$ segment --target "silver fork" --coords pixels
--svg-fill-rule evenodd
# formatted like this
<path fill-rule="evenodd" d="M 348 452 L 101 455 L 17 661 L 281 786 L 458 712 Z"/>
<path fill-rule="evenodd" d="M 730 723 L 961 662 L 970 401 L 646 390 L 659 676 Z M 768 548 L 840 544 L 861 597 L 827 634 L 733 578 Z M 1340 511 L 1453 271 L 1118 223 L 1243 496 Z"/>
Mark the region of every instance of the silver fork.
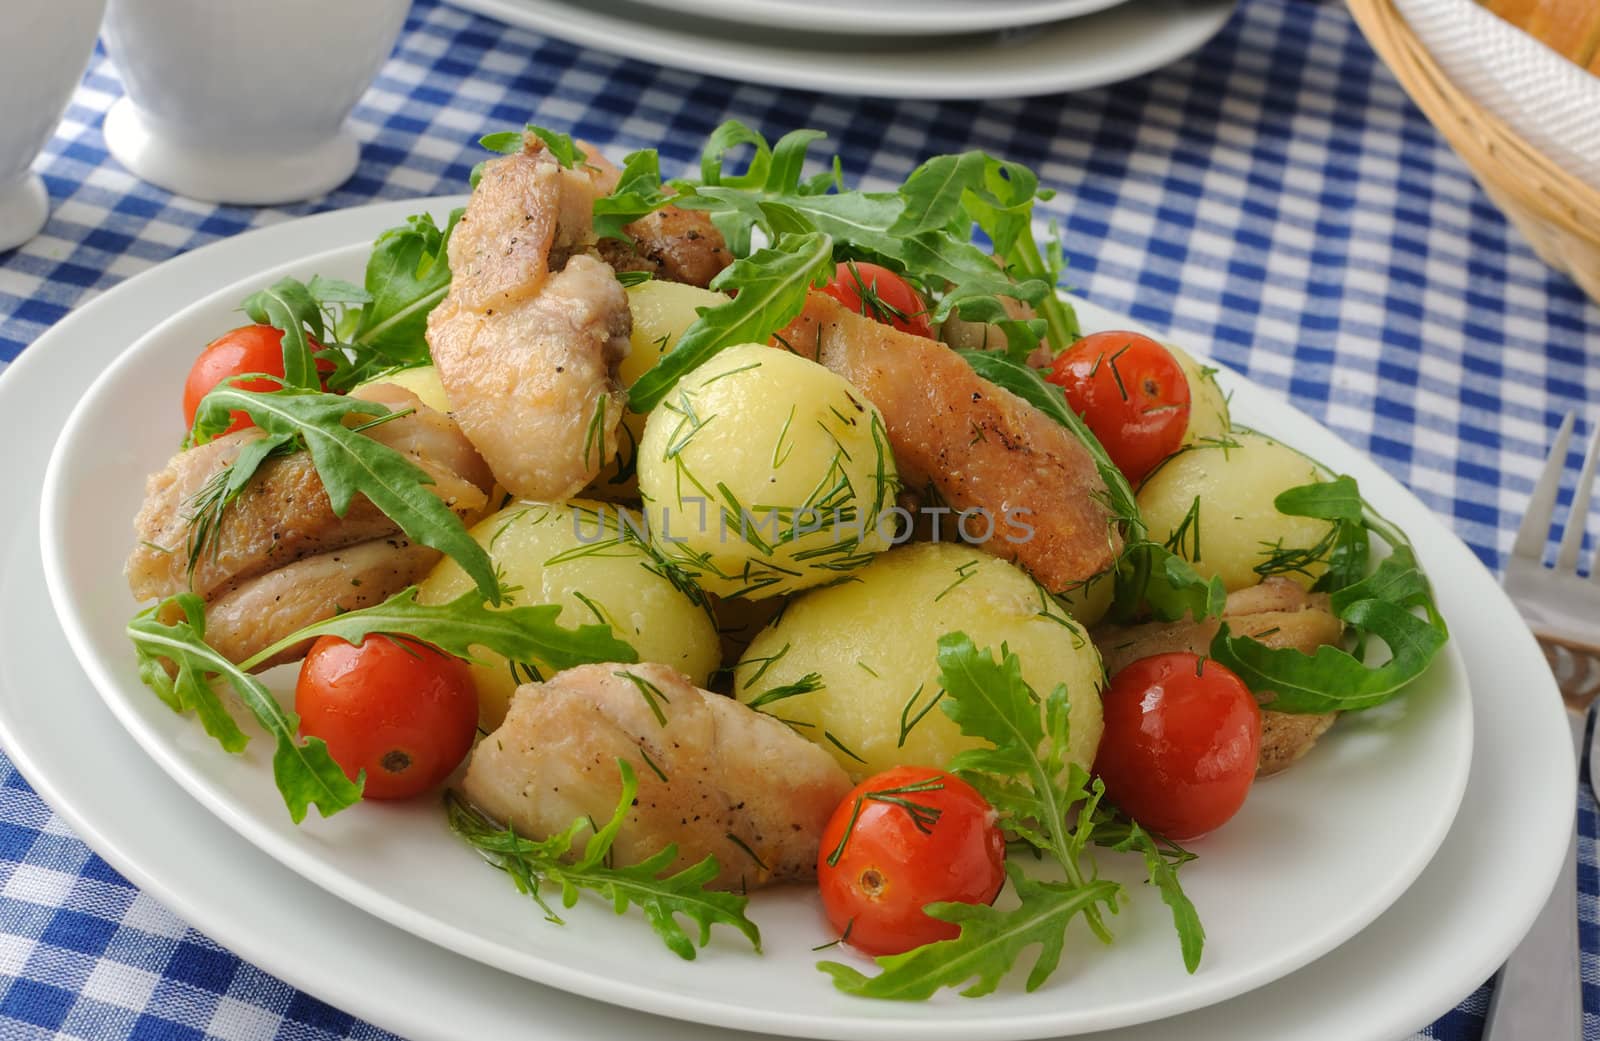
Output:
<path fill-rule="evenodd" d="M 1542 647 L 1556 677 L 1572 728 L 1575 753 L 1580 760 L 1590 706 L 1600 694 L 1600 553 L 1590 563 L 1590 578 L 1579 577 L 1578 564 L 1600 451 L 1600 429 L 1590 443 L 1575 489 L 1572 509 L 1552 568 L 1542 563 L 1575 421 L 1571 412 L 1564 419 L 1519 530 L 1503 584 Z M 1576 862 L 1576 833 L 1550 898 L 1526 936 L 1497 975 L 1483 1041 L 1509 1041 L 1582 1039 L 1582 1004 L 1579 964 Z"/>

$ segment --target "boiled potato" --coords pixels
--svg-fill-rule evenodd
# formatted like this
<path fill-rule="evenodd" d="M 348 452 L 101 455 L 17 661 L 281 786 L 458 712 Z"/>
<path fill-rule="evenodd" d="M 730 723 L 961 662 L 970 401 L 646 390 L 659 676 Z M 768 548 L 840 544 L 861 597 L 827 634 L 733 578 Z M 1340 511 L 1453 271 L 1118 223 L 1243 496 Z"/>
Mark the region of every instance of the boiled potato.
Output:
<path fill-rule="evenodd" d="M 640 488 L 657 550 L 717 596 L 770 597 L 840 579 L 889 545 L 895 533 L 889 514 L 899 483 L 879 412 L 844 379 L 819 364 L 784 351 L 752 343 L 726 349 L 686 376 L 649 417 L 639 453 Z"/>
<path fill-rule="evenodd" d="M 1064 682 L 1070 702 L 1070 759 L 1089 768 L 1102 730 L 1099 692 L 1104 683 L 1101 660 L 1082 627 L 1072 621 L 1033 580 L 1015 566 L 971 548 L 948 543 L 919 543 L 891 549 L 855 575 L 854 581 L 799 595 L 773 625 L 755 639 L 734 671 L 736 697 L 790 723 L 800 733 L 827 749 L 856 779 L 902 763 L 943 767 L 957 751 L 983 744 L 965 736 L 934 702 L 940 691 L 936 641 L 953 630 L 965 632 L 980 650 L 998 651 L 1004 642 L 1019 658 L 1023 676 L 1042 699 Z M 782 698 L 784 687 L 809 691 Z"/>
<path fill-rule="evenodd" d="M 381 383 L 397 385 L 413 394 L 427 407 L 441 413 L 449 413 L 451 406 L 436 368 L 430 364 L 389 373 L 362 384 L 354 389 Z"/>
<path fill-rule="evenodd" d="M 651 280 L 629 288 L 627 292 L 633 322 L 628 356 L 619 364 L 619 378 L 624 386 L 630 386 L 676 344 L 683 333 L 698 317 L 697 308 L 715 307 L 728 301 L 723 294 L 684 284 Z M 646 415 L 629 410 L 624 412 L 622 426 L 618 431 L 618 451 L 592 483 L 589 491 L 592 495 L 610 500 L 629 500 L 637 498 L 638 486 L 636 468 L 638 446 L 643 436 Z"/>
<path fill-rule="evenodd" d="M 1259 433 L 1234 431 L 1226 443 L 1196 445 L 1166 460 L 1140 487 L 1137 499 L 1153 541 L 1171 541 L 1203 577 L 1220 576 L 1230 592 L 1255 585 L 1263 576 L 1254 569 L 1280 549 L 1314 548 L 1328 535 L 1332 523 L 1312 518 L 1282 515 L 1273 502 L 1282 491 L 1323 479 L 1320 471 L 1309 459 Z M 1308 586 L 1326 566 L 1314 563 L 1305 573 L 1287 572 L 1286 576 Z"/>
<path fill-rule="evenodd" d="M 1115 590 L 1115 573 L 1113 569 L 1086 580 L 1083 584 L 1067 590 L 1057 596 L 1058 601 L 1071 617 L 1083 627 L 1091 627 L 1099 623 L 1110 609 Z"/>
<path fill-rule="evenodd" d="M 1165 344 L 1183 370 L 1190 388 L 1191 404 L 1189 423 L 1182 444 L 1223 440 L 1231 428 L 1227 397 L 1215 379 L 1215 368 L 1204 366 L 1182 348 L 1172 344 Z"/>
<path fill-rule="evenodd" d="M 638 514 L 626 511 L 628 530 L 623 530 L 621 507 L 577 500 L 559 506 L 516 502 L 474 525 L 469 533 L 488 551 L 517 605 L 560 604 L 559 624 L 569 627 L 601 621 L 611 626 L 616 636 L 632 645 L 641 661 L 672 665 L 702 686 L 721 661 L 718 634 L 707 609 L 661 574 L 660 566 L 634 532 L 643 531 Z M 480 726 L 491 731 L 502 722 L 513 691 L 530 676 L 516 674 L 505 658 L 478 649 L 484 663 L 471 666 L 480 702 Z M 444 603 L 473 588 L 473 581 L 448 557 L 440 562 L 421 585 L 420 598 L 423 603 Z M 538 661 L 530 663 L 540 675 L 550 675 L 549 665 Z"/>

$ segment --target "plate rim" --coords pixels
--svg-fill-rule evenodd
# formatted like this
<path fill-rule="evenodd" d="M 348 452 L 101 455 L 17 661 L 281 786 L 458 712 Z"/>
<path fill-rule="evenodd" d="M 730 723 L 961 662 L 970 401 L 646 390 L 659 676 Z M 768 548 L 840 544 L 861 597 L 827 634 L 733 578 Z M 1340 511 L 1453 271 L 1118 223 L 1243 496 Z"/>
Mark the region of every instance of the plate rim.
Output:
<path fill-rule="evenodd" d="M 829 5 L 798 6 L 788 0 L 630 0 L 636 5 L 694 15 L 697 7 L 701 17 L 755 27 L 783 28 L 855 36 L 904 35 L 906 13 L 891 6 Z M 915 10 L 915 34 L 930 36 L 1009 31 L 1063 21 L 1101 11 L 1131 0 L 1012 0 L 1009 12 L 998 22 L 992 21 L 996 0 L 985 0 L 981 3 Z"/>
<path fill-rule="evenodd" d="M 196 312 L 215 308 L 218 297 L 240 294 L 289 271 L 306 270 L 366 246 L 364 238 L 302 255 L 250 274 L 202 296 L 135 338 L 111 361 L 74 406 L 51 453 L 41 497 L 40 530 L 41 560 L 57 617 L 75 654 L 102 699 L 139 745 L 180 786 L 253 845 L 312 884 L 329 891 L 356 908 L 464 957 L 592 999 L 647 1009 L 656 1014 L 708 1024 L 771 1032 L 804 1024 L 805 1037 L 895 1037 L 913 1025 L 928 1037 L 965 1037 L 975 1025 L 962 1017 L 943 1024 L 926 1018 L 886 1020 L 832 1015 L 813 1018 L 714 1002 L 708 998 L 602 978 L 564 962 L 505 947 L 479 934 L 365 885 L 337 866 L 324 864 L 214 786 L 143 717 L 93 648 L 86 626 L 69 598 L 60 555 L 65 548 L 49 537 L 65 505 L 59 492 L 64 446 L 123 367 L 134 364 L 149 342 L 158 341 Z M 1384 887 L 1385 895 L 1337 928 L 1320 933 L 1318 942 L 1231 978 L 1233 983 L 1200 988 L 1150 1014 L 1112 1006 L 1087 1022 L 1062 1024 L 1059 1013 L 1007 1013 L 1004 1028 L 984 1032 L 995 1039 L 1098 1030 L 1153 1021 L 1223 1002 L 1301 969 L 1371 924 L 1415 882 L 1438 851 L 1461 804 L 1470 771 L 1473 718 L 1468 685 L 1466 711 L 1458 711 L 1467 754 L 1451 775 L 1450 808 L 1421 845 L 1427 849 Z M 1273 407 L 1294 410 L 1311 429 L 1343 442 L 1314 419 L 1239 375 Z M 401 201 L 398 205 L 444 211 L 466 198 L 458 195 Z M 1371 468 L 1392 484 L 1386 494 L 1416 498 L 1373 463 Z M 1448 651 L 1464 686 L 1470 682 L 1457 646 Z M 1090 303 L 1092 309 L 1124 319 Z"/>
<path fill-rule="evenodd" d="M 452 0 L 457 6 L 484 16 L 602 52 L 704 75 L 709 73 L 736 82 L 882 98 L 979 100 L 1034 96 L 1088 89 L 1136 77 L 1185 57 L 1208 42 L 1234 14 L 1240 0 L 1129 0 L 1064 23 L 1119 19 L 1131 21 L 1139 38 L 1170 27 L 1175 10 L 1187 19 L 1187 31 L 1154 50 L 1136 52 L 1137 60 L 1109 68 L 1081 65 L 1052 52 L 1052 61 L 1023 67 L 1025 76 L 1008 61 L 972 62 L 970 53 L 952 67 L 930 65 L 926 74 L 896 72 L 892 61 L 910 56 L 930 62 L 937 50 L 853 54 L 848 62 L 832 63 L 824 48 L 801 50 L 773 45 L 758 49 L 750 40 L 681 30 L 664 12 L 652 9 L 623 11 L 629 0 Z M 991 48 L 1014 59 L 1027 46 L 1070 43 L 1071 39 L 1059 25 L 1036 30 L 1033 39 L 991 44 Z M 759 32 L 759 27 L 742 26 L 746 32 Z"/>
<path fill-rule="evenodd" d="M 1554 768 L 1560 776 L 1546 778 L 1557 798 L 1536 801 L 1529 812 L 1510 810 L 1510 800 L 1488 799 L 1459 816 L 1446 843 L 1470 845 L 1459 851 L 1466 870 L 1448 873 L 1446 864 L 1430 868 L 1433 885 L 1409 891 L 1400 901 L 1405 908 L 1379 920 L 1378 931 L 1399 946 L 1414 941 L 1420 948 L 1413 953 L 1439 955 L 1438 963 L 1418 966 L 1432 970 L 1386 996 L 1386 1004 L 1370 1001 L 1358 1004 L 1366 1015 L 1377 1015 L 1358 1026 L 1342 1003 L 1321 1009 L 1327 1022 L 1337 1017 L 1339 1033 L 1325 1036 L 1307 1016 L 1278 1017 L 1279 1033 L 1265 1036 L 1337 1037 L 1344 1041 L 1389 1039 L 1435 1019 L 1486 978 L 1533 920 L 1554 880 L 1568 841 L 1576 791 L 1576 773 L 1570 754 L 1570 741 L 1558 702 L 1552 696 L 1549 711 L 1529 713 L 1524 706 L 1502 709 L 1505 719 L 1493 720 L 1493 710 L 1503 698 L 1476 699 L 1473 713 L 1506 725 L 1484 728 L 1490 740 L 1474 751 L 1473 785 L 1500 785 L 1522 772 L 1516 754 L 1531 747 L 1544 753 L 1531 759 L 1536 770 Z M 22 698 L 0 698 L 0 735 L 18 768 L 79 833 L 102 841 L 94 848 L 156 898 L 178 907 L 193 924 L 240 951 L 260 966 L 293 983 L 301 976 L 302 962 L 285 946 L 256 946 L 254 934 L 240 934 L 226 906 L 210 906 L 145 869 L 135 846 L 148 850 L 145 834 L 138 829 L 124 830 L 125 846 L 112 839 L 119 822 L 104 830 L 95 824 L 93 801 L 77 807 L 59 797 L 80 761 L 65 753 L 53 765 L 35 758 L 26 737 L 38 735 L 51 741 L 51 728 L 36 724 L 20 711 L 26 703 Z M 250 245 L 287 250 L 295 235 L 312 227 L 338 227 L 343 235 L 349 217 L 371 219 L 370 230 L 384 226 L 410 207 L 411 203 L 383 203 L 309 217 L 232 237 L 134 276 L 83 305 L 43 334 L 35 347 L 0 375 L 0 395 L 34 372 L 52 372 L 45 351 L 69 351 L 66 341 L 93 317 L 131 312 L 122 319 L 140 324 L 157 320 L 134 303 L 136 290 L 156 291 L 162 276 L 191 272 L 206 282 L 202 268 L 185 263 L 196 256 L 232 257 Z M 1542 658 L 1528 633 L 1516 634 L 1516 617 L 1487 567 L 1451 533 L 1451 541 L 1462 565 L 1461 580 L 1475 587 L 1485 608 L 1456 627 L 1481 629 L 1480 635 L 1510 640 L 1497 655 L 1470 659 L 1491 675 L 1499 669 L 1541 668 Z M 1529 885 L 1516 887 L 1508 900 L 1495 900 L 1498 913 L 1488 937 L 1476 926 L 1456 940 L 1472 940 L 1465 950 L 1450 946 L 1426 950 L 1429 938 L 1450 931 L 1407 929 L 1389 921 L 1415 926 L 1417 914 L 1426 914 L 1428 924 L 1457 910 L 1440 892 L 1476 882 L 1480 889 L 1505 876 L 1506 868 L 1529 869 L 1533 871 L 1519 876 Z M 351 1009 L 400 1031 L 450 1037 L 449 1025 L 429 1024 L 426 1003 L 419 1009 L 391 1002 L 372 1003 L 363 991 L 337 988 L 348 980 L 337 973 L 293 984 Z M 1201 1031 L 1226 1016 L 1226 1034 L 1214 1031 L 1208 1036 L 1233 1038 L 1239 1015 L 1270 1024 L 1273 1010 L 1247 995 L 1189 1015 Z M 1337 952 L 1330 956 L 1338 972 L 1360 975 L 1370 963 L 1353 954 Z M 20 538 L 38 513 L 30 511 L 0 519 L 0 529 L 18 527 Z M 1390 976 L 1379 974 L 1364 981 L 1374 993 L 1397 985 Z M 171 781 L 164 794 L 180 805 L 192 805 L 192 799 Z M 1305 1002 L 1312 1005 L 1330 991 L 1320 983 L 1306 985 Z M 1499 841 L 1505 829 L 1516 827 L 1523 841 L 1515 844 Z M 1495 737 L 1531 728 L 1522 741 L 1495 741 Z M 547 997 L 558 1004 L 576 999 L 552 991 Z M 1308 977 L 1302 972 L 1284 983 L 1291 988 Z M 427 944 L 396 934 L 397 938 L 431 951 Z M 1479 774 L 1499 767 L 1502 772 L 1487 781 Z M 454 966 L 455 960 L 439 951 L 442 966 Z M 129 750 L 137 747 L 127 735 L 116 731 Z M 241 838 L 234 839 L 245 853 L 255 849 Z M 1492 644 L 1488 641 L 1464 644 L 1471 650 Z M 504 975 L 487 969 L 480 971 L 497 979 Z M 249 864 L 272 865 L 253 856 Z M 1492 811 L 1508 807 L 1497 821 Z M 606 1012 L 605 1006 L 589 1006 L 597 1012 Z M 1418 988 L 1429 992 L 1417 999 Z M 403 1011 L 413 1018 L 398 1020 Z M 1518 680 L 1516 673 L 1502 679 Z"/>

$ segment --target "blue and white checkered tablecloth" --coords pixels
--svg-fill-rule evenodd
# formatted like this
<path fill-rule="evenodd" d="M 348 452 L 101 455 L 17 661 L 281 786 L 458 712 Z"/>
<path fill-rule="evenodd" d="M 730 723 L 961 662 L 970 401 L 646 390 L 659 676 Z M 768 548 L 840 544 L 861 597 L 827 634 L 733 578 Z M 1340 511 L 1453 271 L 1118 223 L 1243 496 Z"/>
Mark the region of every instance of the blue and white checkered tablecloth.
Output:
<path fill-rule="evenodd" d="M 100 128 L 121 84 L 102 54 L 95 57 L 62 125 L 38 162 L 55 210 L 42 236 L 0 259 L 0 369 L 78 303 L 174 255 L 224 236 L 317 210 L 462 190 L 482 133 L 534 119 L 620 151 L 658 145 L 668 166 L 688 163 L 709 129 L 732 115 L 775 135 L 801 125 L 828 130 L 851 176 L 900 179 L 926 153 L 979 147 L 1032 164 L 1056 188 L 1074 285 L 1097 303 L 1214 343 L 1223 362 L 1278 390 L 1376 458 L 1448 520 L 1489 566 L 1499 568 L 1559 416 L 1600 399 L 1600 310 L 1530 252 L 1395 83 L 1336 2 L 1249 0 L 1219 36 L 1192 58 L 1129 83 L 1073 95 L 981 103 L 887 102 L 744 85 L 595 53 L 426 0 L 417 0 L 396 51 L 352 117 L 365 148 L 357 176 L 315 204 L 265 209 L 220 208 L 175 197 L 138 181 L 107 156 Z M 73 836 L 0 756 L 0 1038 L 368 1038 L 389 1036 L 287 986 L 223 950 L 127 883 Z M 1591 858 L 1581 872 L 1589 1037 L 1600 1024 L 1600 930 L 1595 923 L 1596 868 Z M 1482 989 L 1421 1036 L 1462 1041 L 1479 1037 L 1487 995 Z M 118 1016 L 71 1015 L 93 1001 L 121 1007 Z M 1582 825 L 1592 841 L 1596 816 L 1585 798 Z M 97 1023 L 88 1034 L 57 1034 L 72 1022 Z"/>

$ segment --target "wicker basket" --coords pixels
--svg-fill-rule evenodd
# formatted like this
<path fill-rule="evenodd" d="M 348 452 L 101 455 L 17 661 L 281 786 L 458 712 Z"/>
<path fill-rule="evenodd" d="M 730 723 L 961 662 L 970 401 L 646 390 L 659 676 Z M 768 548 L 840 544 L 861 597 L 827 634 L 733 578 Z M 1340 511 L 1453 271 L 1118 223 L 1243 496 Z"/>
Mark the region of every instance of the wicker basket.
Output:
<path fill-rule="evenodd" d="M 1469 167 L 1484 190 L 1546 262 L 1571 277 L 1594 300 L 1600 304 L 1600 194 L 1528 144 L 1497 117 L 1477 105 L 1448 80 L 1390 0 L 1347 0 L 1350 10 L 1376 52 L 1390 68 L 1409 95 Z"/>

